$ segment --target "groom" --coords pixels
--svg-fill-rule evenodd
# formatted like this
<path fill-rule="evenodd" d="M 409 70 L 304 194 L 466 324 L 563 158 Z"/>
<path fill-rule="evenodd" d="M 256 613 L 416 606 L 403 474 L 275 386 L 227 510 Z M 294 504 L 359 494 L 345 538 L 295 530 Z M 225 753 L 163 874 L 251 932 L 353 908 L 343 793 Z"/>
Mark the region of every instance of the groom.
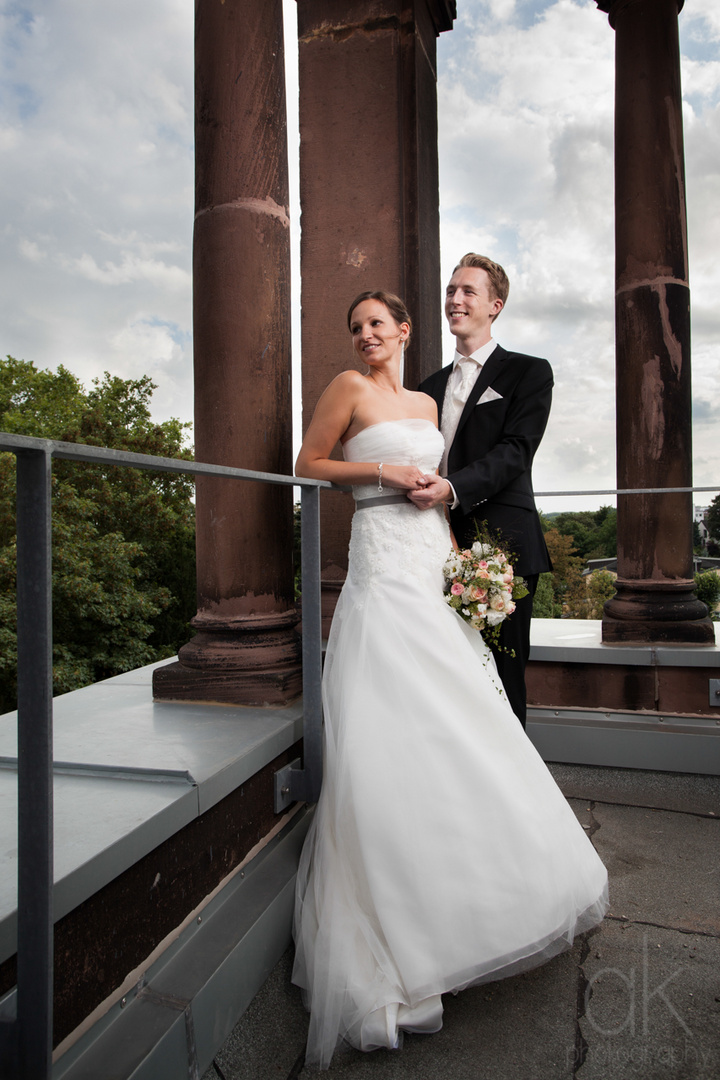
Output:
<path fill-rule="evenodd" d="M 454 363 L 433 374 L 418 387 L 436 401 L 446 446 L 439 472 L 425 487 L 409 496 L 419 508 L 426 509 L 442 503 L 449 504 L 452 529 L 460 547 L 469 547 L 476 538 L 476 522 L 485 525 L 491 534 L 499 534 L 507 551 L 513 554 L 514 570 L 525 578 L 530 594 L 518 602 L 514 614 L 502 624 L 496 662 L 509 702 L 524 727 L 526 715 L 525 667 L 528 657 L 532 603 L 540 573 L 552 568 L 534 500 L 531 473 L 532 461 L 547 424 L 553 385 L 552 370 L 547 360 L 504 350 L 491 336 L 492 324 L 506 303 L 510 285 L 502 267 L 485 256 L 468 253 L 457 264 L 446 291 L 445 314 L 457 343 Z"/>

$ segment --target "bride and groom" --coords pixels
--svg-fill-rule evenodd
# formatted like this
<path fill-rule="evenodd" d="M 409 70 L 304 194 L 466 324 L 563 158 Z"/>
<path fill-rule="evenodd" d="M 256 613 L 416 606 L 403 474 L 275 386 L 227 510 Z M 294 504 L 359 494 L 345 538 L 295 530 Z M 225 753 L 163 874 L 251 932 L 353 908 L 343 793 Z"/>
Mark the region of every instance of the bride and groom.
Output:
<path fill-rule="evenodd" d="M 463 257 L 448 286 L 444 310 L 459 346 L 456 361 L 424 382 L 419 393 L 401 387 L 400 358 L 411 337 L 412 321 L 400 299 L 384 292 L 361 293 L 349 310 L 348 325 L 356 353 L 369 372 L 343 371 L 322 394 L 298 458 L 297 473 L 352 486 L 355 503 L 347 578 L 333 619 L 324 668 L 325 773 L 322 792 L 300 862 L 296 897 L 294 982 L 301 986 L 311 1016 L 306 1060 L 325 1069 L 340 1041 L 364 1050 L 399 1047 L 403 1032 L 434 1032 L 442 1025 L 442 993 L 507 976 L 537 965 L 571 944 L 574 936 L 601 921 L 607 905 L 607 872 L 516 718 L 524 718 L 524 662 L 528 654 L 531 594 L 503 626 L 503 650 L 493 658 L 483 641 L 444 601 L 442 568 L 452 544 L 445 508 L 460 546 L 473 542 L 476 519 L 503 535 L 531 589 L 549 562 L 533 500 L 530 470 L 549 412 L 553 373 L 545 360 L 506 351 L 492 341 L 490 330 L 508 295 L 503 268 L 479 255 Z M 343 461 L 329 457 L 337 441 L 343 446 Z"/>

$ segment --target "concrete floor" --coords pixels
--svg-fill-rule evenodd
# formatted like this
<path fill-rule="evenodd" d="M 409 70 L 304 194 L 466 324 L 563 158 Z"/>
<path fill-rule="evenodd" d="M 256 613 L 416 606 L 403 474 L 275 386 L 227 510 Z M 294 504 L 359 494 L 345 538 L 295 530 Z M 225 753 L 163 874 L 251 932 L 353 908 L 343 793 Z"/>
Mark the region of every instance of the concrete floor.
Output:
<path fill-rule="evenodd" d="M 611 909 L 603 924 L 575 943 L 573 949 L 531 973 L 445 997 L 444 1029 L 434 1036 L 406 1036 L 402 1050 L 364 1053 L 349 1049 L 337 1053 L 327 1075 L 345 1080 L 599 1080 L 708 1080 L 720 1076 L 720 778 L 557 764 L 551 769 L 610 872 Z M 202 1080 L 306 1080 L 313 1074 L 303 1066 L 307 1021 L 298 990 L 289 982 L 293 956 L 287 952 L 236 1027 Z"/>

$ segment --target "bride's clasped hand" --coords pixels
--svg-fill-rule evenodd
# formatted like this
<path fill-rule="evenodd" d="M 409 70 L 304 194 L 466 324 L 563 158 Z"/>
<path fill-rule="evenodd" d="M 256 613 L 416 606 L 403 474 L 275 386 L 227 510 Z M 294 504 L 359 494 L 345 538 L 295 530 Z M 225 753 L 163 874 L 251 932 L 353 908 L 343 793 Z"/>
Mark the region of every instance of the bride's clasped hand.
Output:
<path fill-rule="evenodd" d="M 342 1041 L 361 1050 L 400 1047 L 403 1032 L 436 1032 L 442 1025 L 442 993 L 511 975 L 544 962 L 602 919 L 607 905 L 607 876 L 601 861 L 508 704 L 491 655 L 480 634 L 446 603 L 443 573 L 452 543 L 442 497 L 449 485 L 436 474 L 445 447 L 433 399 L 402 387 L 401 356 L 411 334 L 411 320 L 400 299 L 388 293 L 362 293 L 350 308 L 348 324 L 356 353 L 369 372 L 345 371 L 334 379 L 319 401 L 297 461 L 297 474 L 352 486 L 355 503 L 347 576 L 330 631 L 323 676 L 325 769 L 322 792 L 299 863 L 294 924 L 296 951 L 293 979 L 301 988 L 310 1016 L 306 1062 L 325 1069 Z M 340 441 L 343 461 L 329 456 Z"/>

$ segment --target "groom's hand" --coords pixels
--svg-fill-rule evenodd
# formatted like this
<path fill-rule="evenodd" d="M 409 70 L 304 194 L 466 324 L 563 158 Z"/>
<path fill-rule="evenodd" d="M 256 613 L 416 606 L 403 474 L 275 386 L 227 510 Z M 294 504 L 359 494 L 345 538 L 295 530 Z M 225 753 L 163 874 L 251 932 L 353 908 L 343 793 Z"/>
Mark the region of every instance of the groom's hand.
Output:
<path fill-rule="evenodd" d="M 423 488 L 408 492 L 407 497 L 421 510 L 429 509 L 452 501 L 452 488 L 446 480 L 438 475 L 427 475 L 426 484 Z"/>

